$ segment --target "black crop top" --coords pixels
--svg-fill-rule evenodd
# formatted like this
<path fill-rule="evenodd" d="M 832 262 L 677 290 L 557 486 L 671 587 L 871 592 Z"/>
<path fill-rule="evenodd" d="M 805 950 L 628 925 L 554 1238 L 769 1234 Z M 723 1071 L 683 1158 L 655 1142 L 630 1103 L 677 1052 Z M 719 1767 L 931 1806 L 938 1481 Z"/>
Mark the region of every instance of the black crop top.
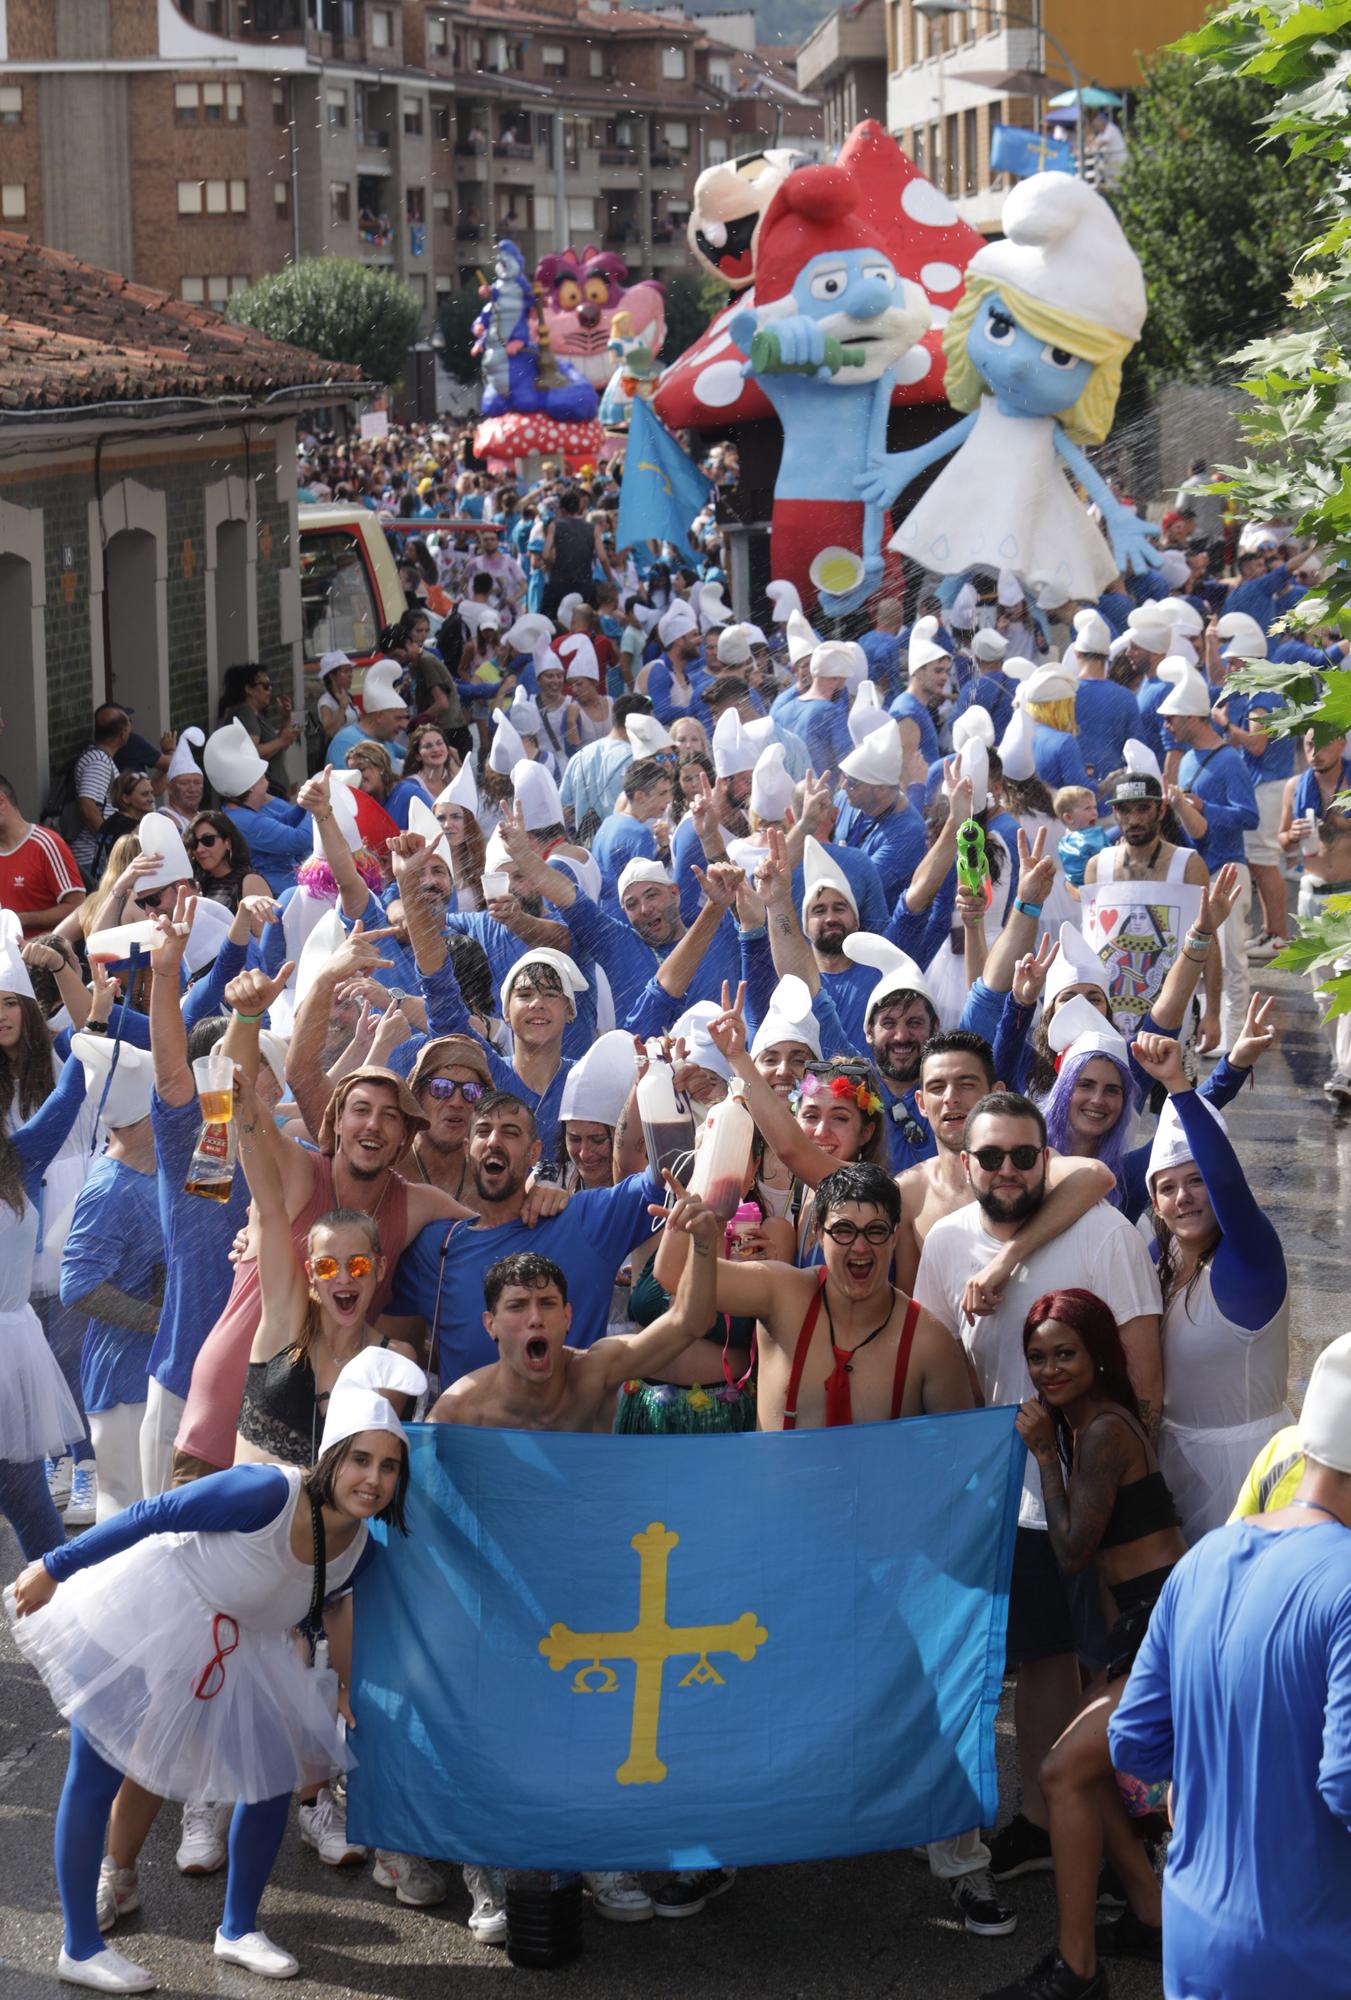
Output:
<path fill-rule="evenodd" d="M 259 1449 L 268 1452 L 281 1463 L 310 1467 L 315 1463 L 329 1392 L 316 1393 L 315 1378 L 308 1360 L 296 1358 L 292 1349 L 286 1348 L 266 1362 L 249 1362 L 238 1425 L 239 1435 Z M 386 1338 L 378 1343 L 382 1347 L 389 1345 Z"/>
<path fill-rule="evenodd" d="M 1142 1477 L 1118 1488 L 1111 1513 L 1099 1543 L 1100 1548 L 1117 1547 L 1181 1525 L 1169 1488 L 1161 1471 L 1156 1469 Z M 1119 1418 L 1144 1442 L 1143 1433 L 1123 1415 Z M 1114 1410 L 1105 1414 L 1118 1415 Z"/>

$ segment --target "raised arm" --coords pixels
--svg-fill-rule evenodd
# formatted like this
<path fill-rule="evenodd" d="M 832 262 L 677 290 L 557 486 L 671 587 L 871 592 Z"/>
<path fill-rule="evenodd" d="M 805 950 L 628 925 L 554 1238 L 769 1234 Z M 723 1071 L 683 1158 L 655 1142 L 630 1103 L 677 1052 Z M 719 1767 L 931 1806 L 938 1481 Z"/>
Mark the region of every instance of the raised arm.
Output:
<path fill-rule="evenodd" d="M 683 999 L 727 914 L 735 908 L 738 890 L 744 878 L 740 869 L 726 862 L 711 864 L 706 872 L 696 867 L 694 871 L 705 897 L 697 917 L 658 968 L 654 978 L 664 992 L 676 1000 Z"/>
<path fill-rule="evenodd" d="M 305 1295 L 304 1275 L 294 1249 L 279 1150 L 289 1143 L 278 1134 L 275 1123 L 257 1099 L 253 1073 L 247 1063 L 236 1062 L 236 1111 L 240 1159 L 253 1201 L 255 1224 L 254 1232 L 261 1296 L 261 1313 L 250 1356 L 253 1362 L 269 1360 L 295 1339 L 304 1310 Z M 256 1049 L 257 1026 L 252 1029 Z"/>
<path fill-rule="evenodd" d="M 637 1336 L 612 1336 L 593 1345 L 588 1359 L 601 1367 L 605 1388 L 611 1391 L 630 1378 L 658 1376 L 688 1346 L 708 1333 L 717 1312 L 715 1277 L 718 1266 L 718 1251 L 724 1228 L 722 1220 L 669 1176 L 665 1177 L 678 1198 L 669 1213 L 655 1204 L 649 1212 L 664 1218 L 664 1236 L 679 1237 L 685 1246 L 684 1263 L 668 1309 Z"/>
<path fill-rule="evenodd" d="M 338 886 L 342 913 L 350 923 L 364 918 L 371 892 L 358 871 L 351 851 L 338 823 L 331 800 L 332 768 L 325 766 L 301 787 L 296 802 L 310 813 L 319 830 L 325 858 Z"/>
<path fill-rule="evenodd" d="M 708 1025 L 710 1037 L 726 1058 L 734 1074 L 747 1084 L 749 1111 L 768 1148 L 804 1184 L 814 1189 L 820 1180 L 836 1169 L 840 1162 L 809 1139 L 777 1094 L 763 1080 L 748 1054 L 741 993 L 733 1005 L 724 985 L 724 1012 Z"/>
<path fill-rule="evenodd" d="M 769 828 L 768 833 L 768 853 L 758 866 L 755 887 L 765 905 L 767 927 L 774 972 L 780 978 L 791 973 L 802 979 L 814 997 L 821 983 L 814 954 L 803 932 L 792 897 L 792 866 L 790 843 L 779 828 Z"/>
<path fill-rule="evenodd" d="M 1045 826 L 1038 828 L 1033 844 L 1029 846 L 1025 832 L 1019 829 L 1017 844 L 1019 871 L 1017 894 L 1003 927 L 988 953 L 981 977 L 984 986 L 994 992 L 1008 992 L 1012 986 L 1014 970 L 1020 957 L 1035 952 L 1040 911 L 1054 884 L 1056 864 L 1054 852 L 1045 854 L 1046 830 Z"/>
<path fill-rule="evenodd" d="M 387 928 L 366 934 L 359 921 L 348 939 L 321 969 L 296 1013 L 286 1066 L 286 1076 L 304 1121 L 312 1134 L 319 1132 L 330 1093 L 323 1066 L 323 1056 L 336 988 L 346 980 L 389 966 L 390 961 L 380 956 L 380 943 L 393 933 Z"/>
<path fill-rule="evenodd" d="M 1124 1423 L 1102 1418 L 1090 1423 L 1079 1439 L 1077 1462 L 1067 1490 L 1050 1414 L 1039 1401 L 1030 1400 L 1021 1405 L 1015 1425 L 1038 1467 L 1051 1545 L 1060 1568 L 1068 1575 L 1077 1575 L 1090 1564 L 1101 1543 L 1121 1484 L 1136 1462 L 1138 1440 Z"/>
<path fill-rule="evenodd" d="M 197 905 L 197 896 L 179 885 L 172 918 L 162 914 L 156 918 L 157 938 L 150 951 L 151 979 L 149 1018 L 155 1091 L 165 1105 L 176 1108 L 189 1104 L 196 1092 L 187 1053 L 187 1031 L 181 1008 L 181 964 Z"/>

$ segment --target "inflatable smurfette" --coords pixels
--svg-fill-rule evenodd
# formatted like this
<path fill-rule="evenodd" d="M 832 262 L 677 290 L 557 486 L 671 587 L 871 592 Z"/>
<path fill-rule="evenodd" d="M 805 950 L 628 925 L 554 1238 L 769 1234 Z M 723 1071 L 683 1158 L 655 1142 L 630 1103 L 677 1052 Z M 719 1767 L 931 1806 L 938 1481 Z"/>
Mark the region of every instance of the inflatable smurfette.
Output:
<path fill-rule="evenodd" d="M 1104 440 L 1114 419 L 1123 363 L 1143 327 L 1147 302 L 1140 265 L 1107 202 L 1092 189 L 1068 175 L 1044 172 L 1019 183 L 1009 194 L 1001 217 L 1007 238 L 980 249 L 968 264 L 965 290 L 943 332 L 948 400 L 966 414 L 958 424 L 912 451 L 875 455 L 858 485 L 865 500 L 890 505 L 925 468 L 950 455 L 950 462 L 902 521 L 890 545 L 931 571 L 953 574 L 974 566 L 1005 567 L 1061 586 L 1069 599 L 1095 600 L 1121 571 L 1148 567 L 1153 557 L 1152 530 L 1113 496 L 1080 447 Z M 1098 531 L 1070 478 L 1099 506 L 1107 534 Z"/>

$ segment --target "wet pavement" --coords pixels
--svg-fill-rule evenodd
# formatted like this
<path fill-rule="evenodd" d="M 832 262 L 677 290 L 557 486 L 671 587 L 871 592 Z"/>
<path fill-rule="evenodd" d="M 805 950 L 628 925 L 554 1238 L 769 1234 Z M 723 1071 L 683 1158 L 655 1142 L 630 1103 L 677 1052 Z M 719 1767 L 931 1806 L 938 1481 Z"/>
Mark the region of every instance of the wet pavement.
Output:
<path fill-rule="evenodd" d="M 294 1817 L 261 1913 L 267 1930 L 302 1960 L 303 1974 L 286 1989 L 299 2000 L 428 2000 L 447 1991 L 469 1997 L 494 1977 L 610 2000 L 677 1995 L 683 2000 L 874 2000 L 903 1995 L 965 2000 L 1010 1981 L 1054 1942 L 1052 1878 L 1039 1874 L 1005 1885 L 1020 1926 L 1009 1938 L 982 1940 L 967 1935 L 928 1868 L 905 1854 L 742 1872 L 732 1892 L 691 1920 L 619 1927 L 588 1918 L 584 1958 L 548 1977 L 515 1971 L 501 1952 L 475 1946 L 465 1929 L 468 1901 L 455 1876 L 447 1904 L 425 1913 L 403 1909 L 371 1882 L 369 1867 L 330 1872 L 299 1844 Z M 1328 1070 L 1326 1043 L 1303 981 L 1263 972 L 1257 983 L 1276 994 L 1279 1045 L 1226 1117 L 1256 1190 L 1280 1232 L 1293 1278 L 1291 1404 L 1297 1409 L 1316 1352 L 1351 1324 L 1347 1248 L 1351 1195 L 1351 1119 L 1334 1111 L 1320 1089 Z M 0 2000 L 53 2000 L 60 1931 L 51 1860 L 52 1825 L 65 1765 L 66 1736 L 43 1688 L 0 1629 Z M 205 1995 L 258 2000 L 265 1983 L 211 1958 L 210 1944 L 222 1900 L 222 1878 L 182 1879 L 174 1867 L 178 1812 L 169 1807 L 151 1837 L 142 1864 L 146 1906 L 117 1930 L 116 1944 L 155 1972 L 166 2000 Z M 1161 1986 L 1148 1968 L 1128 1964 L 1110 1971 L 1115 2000 L 1154 2000 Z M 1005 1794 L 1012 1797 L 1009 1703 L 1006 1697 L 998 1727 Z M 0 1575 L 10 1578 L 20 1565 L 15 1543 L 0 1522 Z"/>

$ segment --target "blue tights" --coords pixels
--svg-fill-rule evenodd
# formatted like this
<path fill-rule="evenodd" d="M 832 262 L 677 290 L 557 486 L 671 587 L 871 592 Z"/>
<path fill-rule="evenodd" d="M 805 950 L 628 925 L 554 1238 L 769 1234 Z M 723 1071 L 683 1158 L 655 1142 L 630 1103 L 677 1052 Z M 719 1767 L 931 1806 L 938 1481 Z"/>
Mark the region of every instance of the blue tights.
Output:
<path fill-rule="evenodd" d="M 25 1557 L 30 1562 L 65 1544 L 66 1538 L 62 1520 L 51 1499 L 42 1460 L 26 1463 L 0 1459 L 0 1514 L 8 1518 Z"/>
<path fill-rule="evenodd" d="M 71 1959 L 86 1960 L 105 1948 L 97 1919 L 96 1894 L 108 1816 L 123 1775 L 104 1759 L 76 1725 L 72 1724 L 69 1763 L 56 1821 L 55 1852 L 57 1881 L 65 1922 L 65 1948 Z M 289 1793 L 251 1805 L 236 1804 L 228 1840 L 229 1863 L 222 1931 L 232 1941 L 257 1928 L 258 1907 L 284 1834 L 290 1803 Z"/>

